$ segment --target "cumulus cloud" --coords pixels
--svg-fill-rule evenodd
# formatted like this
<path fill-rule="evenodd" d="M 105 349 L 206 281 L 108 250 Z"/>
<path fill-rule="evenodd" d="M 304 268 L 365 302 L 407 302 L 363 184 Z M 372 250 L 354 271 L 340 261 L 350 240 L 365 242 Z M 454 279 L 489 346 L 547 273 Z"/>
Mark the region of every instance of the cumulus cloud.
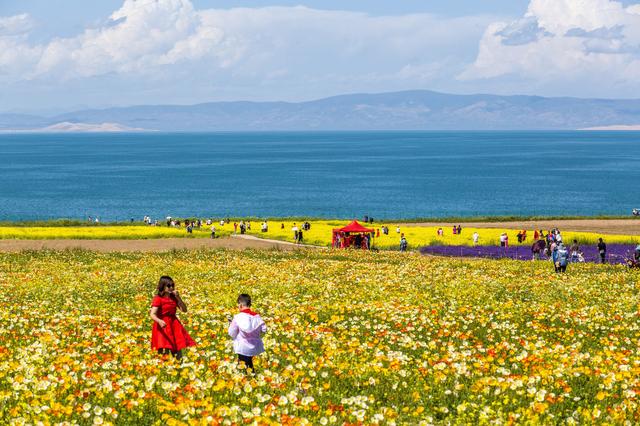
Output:
<path fill-rule="evenodd" d="M 576 87 L 597 81 L 602 93 L 627 90 L 631 87 L 640 87 L 634 74 L 640 65 L 640 3 L 625 7 L 620 1 L 604 0 L 531 0 L 526 14 L 520 19 L 510 22 L 494 22 L 488 26 L 480 42 L 478 55 L 474 63 L 458 76 L 462 80 L 492 79 L 507 76 L 515 76 L 533 83 L 540 87 L 567 84 Z"/>
<path fill-rule="evenodd" d="M 28 33 L 33 27 L 34 23 L 30 16 L 26 14 L 6 17 L 0 17 L 0 78 L 9 79 L 13 79 L 20 78 L 38 59 L 42 52 L 41 46 L 30 46 L 27 41 Z"/>
<path fill-rule="evenodd" d="M 458 58 L 471 59 L 473 54 L 472 41 L 478 37 L 491 18 L 479 17 L 443 19 L 427 14 L 416 14 L 396 16 L 371 16 L 365 13 L 311 9 L 306 7 L 275 7 L 196 10 L 189 0 L 125 0 L 122 6 L 112 14 L 105 23 L 95 28 L 88 28 L 76 36 L 53 39 L 43 44 L 31 45 L 25 37 L 3 37 L 3 33 L 10 34 L 23 33 L 29 29 L 30 19 L 25 15 L 0 18 L 0 65 L 6 81 L 45 79 L 67 80 L 91 78 L 106 75 L 136 76 L 153 75 L 182 75 L 186 72 L 227 79 L 256 76 L 269 80 L 289 78 L 293 75 L 310 80 L 321 80 L 340 75 L 355 77 L 364 70 L 382 75 L 410 76 L 424 69 L 423 77 L 433 74 L 436 68 L 425 65 L 450 56 L 452 50 L 462 51 Z"/>
<path fill-rule="evenodd" d="M 22 14 L 8 17 L 0 17 L 0 37 L 4 37 L 20 35 L 26 33 L 33 28 L 33 22 L 28 14 Z"/>
<path fill-rule="evenodd" d="M 108 23 L 102 27 L 89 29 L 77 37 L 54 40 L 44 47 L 42 56 L 34 68 L 33 77 L 56 72 L 65 77 L 87 77 L 112 72 L 120 73 L 141 72 L 160 65 L 174 63 L 203 55 L 215 46 L 222 36 L 219 30 L 203 28 L 199 15 L 188 0 L 127 0 L 120 9 L 112 14 Z"/>

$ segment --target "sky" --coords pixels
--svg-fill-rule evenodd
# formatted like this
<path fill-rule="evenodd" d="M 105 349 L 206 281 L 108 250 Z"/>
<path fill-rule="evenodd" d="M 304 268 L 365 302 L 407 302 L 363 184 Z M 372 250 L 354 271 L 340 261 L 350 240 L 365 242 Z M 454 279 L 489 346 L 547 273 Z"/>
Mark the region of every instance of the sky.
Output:
<path fill-rule="evenodd" d="M 192 104 L 220 100 L 301 101 L 348 93 L 370 93 L 422 89 L 461 94 L 480 93 L 613 98 L 640 98 L 640 8 L 639 0 L 398 0 L 282 0 L 278 1 L 178 0 L 0 0 L 0 112 L 51 114 L 77 109 L 150 104 Z"/>

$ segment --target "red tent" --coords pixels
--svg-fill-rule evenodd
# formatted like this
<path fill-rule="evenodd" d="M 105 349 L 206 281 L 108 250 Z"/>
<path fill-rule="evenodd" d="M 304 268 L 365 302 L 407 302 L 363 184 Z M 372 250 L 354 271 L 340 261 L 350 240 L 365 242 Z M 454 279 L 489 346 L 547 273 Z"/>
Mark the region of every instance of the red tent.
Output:
<path fill-rule="evenodd" d="M 375 233 L 374 229 L 364 227 L 355 220 L 343 228 L 334 228 L 332 238 L 332 246 L 338 248 L 345 248 L 358 245 L 359 243 L 360 247 L 355 248 L 369 248 L 369 235 Z M 366 237 L 366 246 L 362 244 L 363 238 Z M 358 234 L 361 238 L 357 238 Z"/>

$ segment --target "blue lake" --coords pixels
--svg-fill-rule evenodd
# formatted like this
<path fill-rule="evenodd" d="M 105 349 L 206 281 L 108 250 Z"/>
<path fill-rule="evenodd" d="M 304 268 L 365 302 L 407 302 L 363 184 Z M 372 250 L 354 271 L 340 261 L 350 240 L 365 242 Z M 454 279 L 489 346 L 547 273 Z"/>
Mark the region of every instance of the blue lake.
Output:
<path fill-rule="evenodd" d="M 627 215 L 634 208 L 640 208 L 640 132 L 273 132 L 267 133 L 103 134 L 0 134 L 0 220 L 20 220 L 99 217 L 103 220 L 126 220 L 147 215 L 160 219 L 168 215 L 210 217 L 237 216 L 271 217 L 290 216 L 357 218 L 367 214 L 377 218 L 406 218 L 493 215 Z"/>

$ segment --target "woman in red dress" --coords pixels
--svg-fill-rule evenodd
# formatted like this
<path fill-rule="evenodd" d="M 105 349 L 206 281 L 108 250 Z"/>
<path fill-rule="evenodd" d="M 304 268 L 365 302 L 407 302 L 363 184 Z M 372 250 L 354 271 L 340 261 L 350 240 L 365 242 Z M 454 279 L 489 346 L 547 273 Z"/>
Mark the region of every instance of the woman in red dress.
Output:
<path fill-rule="evenodd" d="M 157 349 L 160 354 L 166 354 L 170 353 L 178 359 L 182 357 L 182 348 L 196 345 L 195 341 L 191 338 L 176 316 L 177 308 L 186 313 L 187 308 L 175 288 L 175 284 L 171 277 L 167 276 L 162 276 L 159 281 L 157 288 L 157 292 L 152 301 L 150 316 L 153 322 L 151 345 L 153 349 Z"/>

